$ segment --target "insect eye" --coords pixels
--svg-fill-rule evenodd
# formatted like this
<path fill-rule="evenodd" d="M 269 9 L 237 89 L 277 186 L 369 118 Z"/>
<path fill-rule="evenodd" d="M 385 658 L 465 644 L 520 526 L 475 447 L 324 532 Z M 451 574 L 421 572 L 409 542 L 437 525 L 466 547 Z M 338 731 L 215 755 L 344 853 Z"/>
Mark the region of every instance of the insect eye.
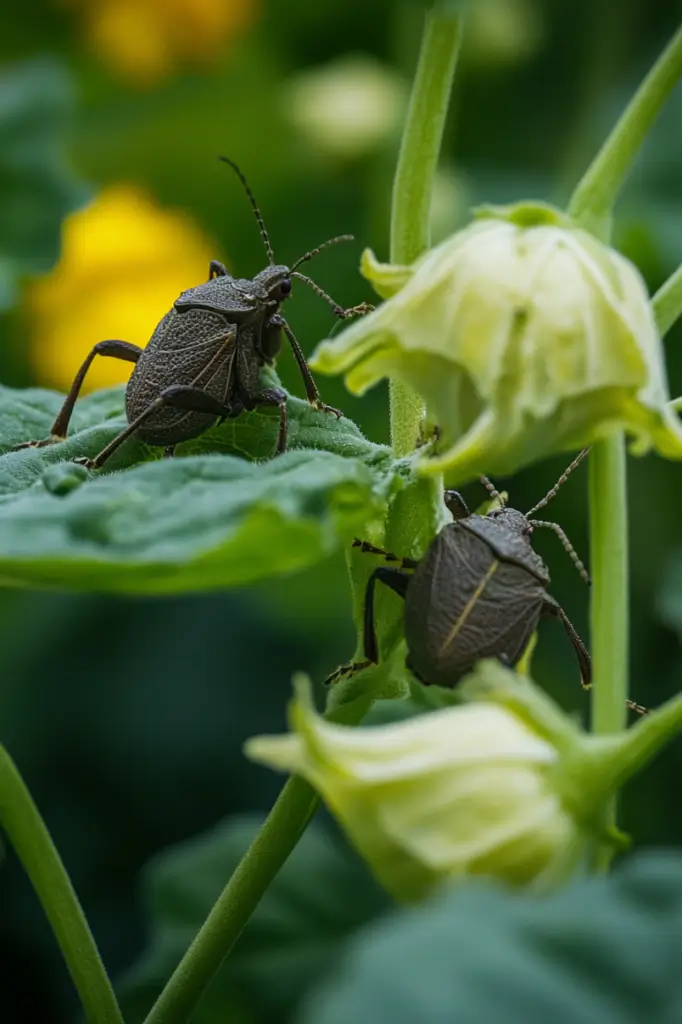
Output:
<path fill-rule="evenodd" d="M 286 296 L 290 294 L 292 287 L 291 281 L 286 278 L 282 280 L 280 286 L 280 290 L 282 295 Z"/>

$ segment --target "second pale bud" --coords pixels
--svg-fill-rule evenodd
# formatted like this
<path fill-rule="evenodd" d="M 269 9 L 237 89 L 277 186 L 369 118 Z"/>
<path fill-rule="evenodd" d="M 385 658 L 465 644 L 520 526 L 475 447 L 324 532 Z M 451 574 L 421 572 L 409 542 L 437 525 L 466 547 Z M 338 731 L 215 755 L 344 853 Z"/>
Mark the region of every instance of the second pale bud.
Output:
<path fill-rule="evenodd" d="M 501 706 L 481 703 L 448 708 L 390 725 L 356 728 L 329 723 L 314 711 L 306 679 L 297 680 L 297 695 L 289 710 L 291 734 L 252 738 L 245 747 L 250 759 L 303 776 L 317 789 L 381 882 L 398 899 L 410 901 L 422 898 L 441 882 L 476 875 L 494 876 L 516 887 L 538 883 L 569 870 L 584 844 L 583 833 L 556 785 L 562 755 L 553 743 L 513 712 Z"/>

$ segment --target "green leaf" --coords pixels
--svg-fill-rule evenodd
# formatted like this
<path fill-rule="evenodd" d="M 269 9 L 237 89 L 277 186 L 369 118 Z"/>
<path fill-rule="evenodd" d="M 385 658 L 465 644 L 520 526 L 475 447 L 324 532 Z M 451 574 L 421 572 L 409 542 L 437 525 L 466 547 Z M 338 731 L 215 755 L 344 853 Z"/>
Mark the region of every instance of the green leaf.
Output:
<path fill-rule="evenodd" d="M 13 495 L 39 480 L 48 466 L 96 454 L 124 427 L 123 401 L 124 389 L 116 388 L 99 391 L 77 402 L 72 416 L 68 439 L 60 444 L 37 449 L 25 449 L 18 452 L 10 452 L 13 445 L 49 436 L 51 426 L 64 400 L 64 396 L 52 391 L 36 388 L 20 390 L 0 386 L 0 451 L 5 457 L 0 458 L 0 498 Z M 155 456 L 153 452 L 133 439 L 106 465 L 108 469 L 121 468 Z"/>
<path fill-rule="evenodd" d="M 228 1021 L 272 1024 L 286 1018 L 303 993 L 332 965 L 345 938 L 387 906 L 387 899 L 358 859 L 316 822 L 311 825 L 263 898 L 244 933 L 192 1017 L 193 1024 Z M 141 1020 L 198 930 L 261 823 L 255 815 L 227 820 L 211 833 L 167 851 L 149 865 L 145 879 L 145 896 L 152 927 L 150 947 L 120 986 L 124 1014 L 129 1024 Z"/>
<path fill-rule="evenodd" d="M 87 456 L 94 456 L 127 425 L 124 409 L 125 384 L 86 395 L 76 402 L 66 441 L 54 446 L 11 453 L 17 466 L 16 455 L 36 467 L 34 477 L 47 464 Z M 287 396 L 288 447 L 330 451 L 340 455 L 358 457 L 377 467 L 390 461 L 390 449 L 369 442 L 351 420 L 320 411 L 295 396 Z M 270 458 L 275 450 L 279 425 L 279 410 L 266 408 L 247 413 L 214 427 L 197 438 L 177 446 L 176 455 L 219 453 L 240 455 L 252 460 Z M 40 388 L 18 390 L 0 386 L 0 453 L 6 453 L 16 444 L 49 436 L 51 426 L 64 400 L 64 395 Z M 106 463 L 102 472 L 107 473 L 161 457 L 162 450 L 141 444 L 132 437 Z M 273 370 L 268 369 L 260 375 L 263 386 L 281 386 Z M 4 492 L 2 477 L 10 463 L 0 463 L 0 493 Z"/>
<path fill-rule="evenodd" d="M 96 479 L 62 496 L 48 491 L 40 482 L 0 504 L 0 578 L 6 583 L 56 586 L 87 590 L 165 593 L 241 585 L 278 574 L 296 571 L 330 554 L 342 539 L 349 540 L 373 514 L 382 514 L 370 472 L 362 462 L 322 452 L 291 452 L 270 463 L 253 465 L 233 457 L 197 456 L 137 466 L 129 471 Z"/>
<path fill-rule="evenodd" d="M 383 516 L 391 489 L 400 484 L 388 450 L 370 443 L 350 421 L 312 409 L 306 402 L 290 397 L 290 443 L 301 448 L 265 462 L 250 462 L 220 452 L 238 451 L 251 458 L 273 450 L 278 428 L 277 416 L 245 414 L 214 429 L 190 443 L 178 447 L 178 458 L 159 459 L 160 452 L 131 439 L 106 463 L 106 470 L 130 466 L 127 471 L 85 475 L 72 459 L 94 455 L 124 427 L 121 388 L 98 392 L 77 403 L 67 441 L 47 447 L 8 451 L 14 443 L 46 436 L 63 397 L 37 388 L 19 392 L 3 387 L 0 391 L 0 435 L 5 453 L 0 459 L 0 578 L 6 583 L 104 591 L 166 593 L 240 585 L 304 568 L 323 558 Z"/>
<path fill-rule="evenodd" d="M 346 957 L 337 963 L 332 977 L 306 1002 L 298 1024 L 346 1024 L 350 1021 L 371 1021 L 375 1024 L 480 1024 L 502 1020 L 509 1024 L 635 1024 L 652 1020 L 677 1021 L 682 1003 L 682 981 L 677 954 L 682 923 L 682 857 L 660 853 L 637 857 L 613 876 L 585 879 L 544 900 L 479 884 L 441 894 L 441 898 L 415 910 L 396 913 L 359 934 Z"/>
<path fill-rule="evenodd" d="M 86 200 L 88 192 L 73 179 L 60 153 L 59 134 L 73 105 L 71 88 L 66 72 L 57 64 L 48 60 L 35 60 L 4 69 L 0 76 L 0 308 L 6 308 L 14 302 L 16 279 L 20 276 L 48 271 L 59 257 L 61 220 L 72 209 Z"/>

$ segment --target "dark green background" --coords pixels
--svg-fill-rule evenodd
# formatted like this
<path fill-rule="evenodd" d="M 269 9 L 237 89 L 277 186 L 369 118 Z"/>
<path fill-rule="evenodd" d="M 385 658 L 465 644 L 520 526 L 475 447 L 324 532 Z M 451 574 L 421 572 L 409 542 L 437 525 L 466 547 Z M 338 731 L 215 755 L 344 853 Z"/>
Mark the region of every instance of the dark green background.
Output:
<path fill-rule="evenodd" d="M 76 884 L 108 966 L 117 977 L 139 957 L 147 934 L 139 892 L 139 870 L 153 853 L 236 812 L 268 809 L 281 780 L 243 760 L 240 744 L 251 734 L 282 728 L 292 671 L 303 668 L 318 680 L 349 655 L 354 641 L 341 558 L 301 576 L 226 595 L 150 600 L 0 591 L 0 736 L 24 773 Z M 241 162 L 256 193 L 280 259 L 290 259 L 327 236 L 352 231 L 359 243 L 327 253 L 315 269 L 317 280 L 348 304 L 371 298 L 356 270 L 360 246 L 369 245 L 386 258 L 390 186 L 396 143 L 352 160 L 321 159 L 291 128 L 277 90 L 295 70 L 322 64 L 348 52 L 366 52 L 410 76 L 423 12 L 418 3 L 266 0 L 253 30 L 206 72 L 181 72 L 142 93 L 108 73 L 83 47 L 76 21 L 54 2 L 6 6 L 0 18 L 0 295 L 7 310 L 0 318 L 0 382 L 15 386 L 31 385 L 20 287 L 27 274 L 46 271 L 58 254 L 58 218 L 99 186 L 122 180 L 143 183 L 163 205 L 185 208 L 222 244 L 247 277 L 263 264 L 262 246 L 244 195 L 213 157 L 223 150 Z M 444 161 L 466 180 L 472 202 L 536 198 L 562 202 L 607 129 L 680 19 L 682 4 L 668 0 L 556 0 L 550 5 L 536 2 L 545 41 L 531 58 L 491 63 L 479 44 L 465 47 L 445 143 Z M 629 464 L 633 698 L 653 706 L 679 689 L 682 677 L 681 467 L 652 457 Z M 76 1001 L 41 911 L 11 852 L 0 866 L 0 984 L 3 1023 L 72 1020 Z M 682 90 L 677 89 L 620 202 L 616 244 L 640 266 L 654 290 L 682 258 Z M 626 790 L 621 821 L 640 846 L 682 843 L 679 788 L 682 755 L 679 743 Z M 564 635 L 555 623 L 544 625 L 534 664 L 536 675 L 568 708 L 586 710 Z M 586 638 L 588 594 L 550 533 L 536 541 L 552 573 L 552 590 Z M 374 441 L 387 441 L 387 400 L 382 387 L 360 401 L 345 394 L 339 381 L 323 380 L 324 398 L 352 415 Z M 585 470 L 579 471 L 551 508 L 581 554 L 587 555 Z M 300 288 L 287 314 L 307 353 L 330 328 L 329 310 Z M 514 504 L 527 509 L 556 480 L 563 461 L 552 460 L 508 483 Z M 671 393 L 682 393 L 682 328 L 667 339 Z M 278 368 L 287 387 L 302 394 L 292 361 L 284 355 Z M 4 112 L 10 101 L 25 105 L 26 116 L 15 119 Z M 248 1006 L 231 1020 L 262 1020 Z"/>

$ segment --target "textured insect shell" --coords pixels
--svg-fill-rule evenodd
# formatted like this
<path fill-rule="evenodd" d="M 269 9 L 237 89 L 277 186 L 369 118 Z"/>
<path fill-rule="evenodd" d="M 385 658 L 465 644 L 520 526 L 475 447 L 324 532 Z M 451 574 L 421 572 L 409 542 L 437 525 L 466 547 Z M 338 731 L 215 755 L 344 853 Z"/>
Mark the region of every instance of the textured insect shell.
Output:
<path fill-rule="evenodd" d="M 453 688 L 478 660 L 489 657 L 506 659 L 511 666 L 518 661 L 538 624 L 545 595 L 545 583 L 517 557 L 520 553 L 511 550 L 511 560 L 497 552 L 477 531 L 480 523 L 469 529 L 470 519 L 445 525 L 436 537 L 408 584 L 405 607 L 405 627 L 409 666 L 423 682 Z M 503 549 L 505 541 L 498 536 L 504 529 L 501 524 L 493 538 Z M 488 518 L 471 516 L 474 521 Z"/>
<path fill-rule="evenodd" d="M 253 279 L 235 279 L 228 275 L 219 276 L 181 293 L 174 305 L 178 312 L 193 308 L 201 308 L 225 314 L 233 323 L 246 323 L 253 319 L 269 317 L 277 311 L 278 305 L 271 297 L 273 292 L 289 274 L 289 268 L 283 265 L 268 266 Z"/>
<path fill-rule="evenodd" d="M 130 378 L 126 393 L 126 414 L 130 422 L 147 409 L 165 388 L 175 385 L 191 385 L 199 388 L 221 402 L 229 401 L 237 328 L 222 315 L 203 309 L 189 309 L 181 314 L 173 309 L 160 321 L 136 365 Z M 138 436 L 145 443 L 162 446 L 175 444 L 196 437 L 208 429 L 216 420 L 214 415 L 164 407 L 153 414 L 139 427 Z"/>
<path fill-rule="evenodd" d="M 504 507 L 485 516 L 471 515 L 460 521 L 461 525 L 467 530 L 484 540 L 498 558 L 515 563 L 530 572 L 546 587 L 550 582 L 549 573 L 544 562 L 531 546 L 528 521 L 524 514 L 515 509 Z"/>
<path fill-rule="evenodd" d="M 192 309 L 204 309 L 220 313 L 228 317 L 231 322 L 240 323 L 250 318 L 255 313 L 262 316 L 264 302 L 268 299 L 267 291 L 253 281 L 232 278 L 228 276 L 220 276 L 182 292 L 174 304 L 176 311 L 183 312 Z"/>

